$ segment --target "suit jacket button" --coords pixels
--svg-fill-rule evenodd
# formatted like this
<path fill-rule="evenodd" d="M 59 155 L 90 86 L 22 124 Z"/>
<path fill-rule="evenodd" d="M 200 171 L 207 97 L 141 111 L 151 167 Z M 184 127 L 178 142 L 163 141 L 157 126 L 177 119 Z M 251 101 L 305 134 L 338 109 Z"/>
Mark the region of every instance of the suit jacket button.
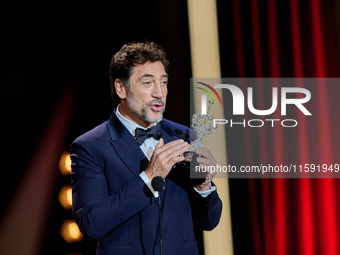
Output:
<path fill-rule="evenodd" d="M 183 241 L 186 242 L 187 241 L 185 236 L 183 236 Z"/>

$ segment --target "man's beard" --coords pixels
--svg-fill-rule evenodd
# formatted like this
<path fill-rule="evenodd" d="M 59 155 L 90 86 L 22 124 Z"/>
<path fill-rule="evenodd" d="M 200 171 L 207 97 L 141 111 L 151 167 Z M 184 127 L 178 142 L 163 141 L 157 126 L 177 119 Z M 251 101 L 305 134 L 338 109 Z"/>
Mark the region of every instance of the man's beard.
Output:
<path fill-rule="evenodd" d="M 150 115 L 149 117 L 148 114 L 149 116 L 149 111 L 147 110 L 148 106 L 147 105 L 144 109 L 143 107 L 142 114 L 142 120 L 150 123 L 156 123 L 160 122 L 163 118 L 163 114 L 165 110 L 164 103 L 161 104 L 163 104 L 163 108 L 161 112 L 160 111 L 160 116 L 156 119 L 151 119 Z"/>
<path fill-rule="evenodd" d="M 132 97 L 127 99 L 127 106 L 130 111 L 136 116 L 140 119 L 145 122 L 152 123 L 156 123 L 160 122 L 163 118 L 163 114 L 165 110 L 165 103 L 160 99 L 155 99 L 147 103 L 145 107 L 143 108 L 142 108 L 141 112 L 137 112 L 136 109 L 138 106 L 133 102 L 135 102 Z M 161 104 L 163 108 L 162 109 L 158 118 L 152 118 L 150 112 L 152 110 L 149 106 L 153 104 Z M 149 107 L 149 111 L 148 109 Z"/>

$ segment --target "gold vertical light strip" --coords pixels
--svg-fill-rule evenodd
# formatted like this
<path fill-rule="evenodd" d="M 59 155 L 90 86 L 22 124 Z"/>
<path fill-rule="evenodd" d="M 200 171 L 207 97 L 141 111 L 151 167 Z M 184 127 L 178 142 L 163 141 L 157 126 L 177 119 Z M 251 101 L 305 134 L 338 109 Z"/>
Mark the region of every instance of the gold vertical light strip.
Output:
<path fill-rule="evenodd" d="M 192 73 L 194 78 L 221 78 L 219 51 L 217 17 L 216 4 L 215 0 L 188 0 L 188 9 L 191 53 Z M 233 254 L 232 234 L 231 224 L 229 189 L 228 178 L 215 178 L 213 182 L 217 185 L 219 195 L 223 203 L 223 207 L 221 219 L 219 225 L 211 232 L 204 232 L 204 241 L 205 255 L 229 255 Z M 204 143 L 214 156 L 220 166 L 227 165 L 225 128 L 221 124 L 212 136 L 218 137 L 218 141 L 224 141 L 222 142 L 214 143 L 214 139 L 205 138 Z M 200 113 L 200 96 L 194 90 L 195 112 Z M 210 113 L 214 116 L 224 116 L 222 107 L 213 107 Z M 222 94 L 221 89 L 215 89 L 221 96 Z"/>

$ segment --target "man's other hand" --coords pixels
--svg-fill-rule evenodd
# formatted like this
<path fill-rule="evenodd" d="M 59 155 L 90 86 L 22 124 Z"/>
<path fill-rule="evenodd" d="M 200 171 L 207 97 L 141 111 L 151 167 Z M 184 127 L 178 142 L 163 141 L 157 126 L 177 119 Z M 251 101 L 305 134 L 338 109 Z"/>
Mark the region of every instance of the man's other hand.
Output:
<path fill-rule="evenodd" d="M 204 157 L 199 157 L 196 159 L 199 164 L 200 167 L 205 167 L 205 169 L 212 169 L 207 167 L 210 166 L 215 166 L 216 168 L 217 162 L 213 156 L 208 149 L 203 147 L 204 148 L 197 148 L 195 149 L 195 153 L 203 156 Z M 210 189 L 210 184 L 212 180 L 217 173 L 216 171 L 207 171 L 206 174 L 206 180 L 202 184 L 196 185 L 195 184 L 195 188 L 199 191 L 205 191 Z"/>

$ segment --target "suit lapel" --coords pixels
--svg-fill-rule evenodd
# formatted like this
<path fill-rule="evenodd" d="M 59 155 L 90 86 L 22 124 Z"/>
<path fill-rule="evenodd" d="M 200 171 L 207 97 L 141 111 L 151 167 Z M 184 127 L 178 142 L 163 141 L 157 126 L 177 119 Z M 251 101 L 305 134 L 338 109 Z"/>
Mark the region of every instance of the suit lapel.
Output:
<path fill-rule="evenodd" d="M 136 176 L 141 172 L 141 169 L 145 169 L 148 163 L 148 161 L 144 154 L 137 143 L 135 139 L 122 123 L 119 120 L 116 116 L 115 111 L 114 111 L 110 118 L 108 122 L 108 126 L 110 134 L 111 139 L 111 143 L 113 147 L 117 154 L 131 172 Z"/>
<path fill-rule="evenodd" d="M 167 122 L 163 121 L 161 122 L 162 128 L 162 137 L 164 141 L 165 144 L 175 140 L 179 138 L 176 137 L 176 134 L 170 127 Z"/>

